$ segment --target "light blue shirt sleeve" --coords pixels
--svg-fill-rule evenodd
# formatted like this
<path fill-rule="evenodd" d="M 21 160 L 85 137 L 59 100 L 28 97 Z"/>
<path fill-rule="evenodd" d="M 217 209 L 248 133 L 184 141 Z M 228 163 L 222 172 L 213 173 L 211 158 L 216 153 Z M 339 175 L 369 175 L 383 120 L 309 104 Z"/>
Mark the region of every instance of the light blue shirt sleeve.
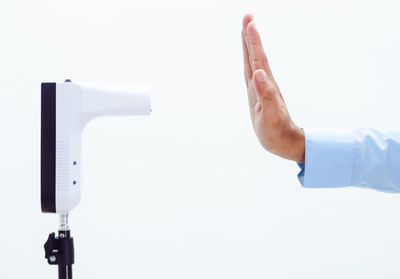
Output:
<path fill-rule="evenodd" d="M 372 129 L 357 129 L 349 131 L 332 131 L 326 130 L 304 129 L 305 135 L 305 164 L 298 163 L 301 169 L 298 178 L 303 186 L 309 188 L 319 188 L 353 186 L 373 189 L 386 192 L 400 192 L 400 131 L 396 132 L 383 132 Z"/>

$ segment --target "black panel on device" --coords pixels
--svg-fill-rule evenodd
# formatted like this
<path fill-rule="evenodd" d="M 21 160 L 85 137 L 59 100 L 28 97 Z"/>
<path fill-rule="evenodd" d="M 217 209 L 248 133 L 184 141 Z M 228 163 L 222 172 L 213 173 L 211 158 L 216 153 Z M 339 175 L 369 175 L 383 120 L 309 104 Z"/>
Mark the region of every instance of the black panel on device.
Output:
<path fill-rule="evenodd" d="M 56 182 L 55 184 L 56 176 L 56 83 L 42 83 L 41 86 L 41 206 L 42 212 L 56 213 L 56 194 L 55 190 Z"/>

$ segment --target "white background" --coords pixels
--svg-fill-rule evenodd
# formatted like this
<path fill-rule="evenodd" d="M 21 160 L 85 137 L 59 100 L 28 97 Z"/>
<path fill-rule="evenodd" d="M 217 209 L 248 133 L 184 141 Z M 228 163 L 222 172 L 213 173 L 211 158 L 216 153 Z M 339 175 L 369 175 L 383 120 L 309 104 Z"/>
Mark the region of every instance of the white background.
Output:
<path fill-rule="evenodd" d="M 71 225 L 76 247 L 75 278 L 82 278 L 354 278 L 400 278 L 400 196 L 355 188 L 303 190 L 297 179 L 298 168 L 295 163 L 277 158 L 260 147 L 251 127 L 243 78 L 240 34 L 242 15 L 253 12 L 275 75 L 295 123 L 303 127 L 338 128 L 373 127 L 382 129 L 399 127 L 400 83 L 400 7 L 397 1 L 297 1 L 293 0 L 259 1 L 81 1 L 0 1 L 0 278 L 56 278 L 56 267 L 48 266 L 44 258 L 43 246 L 48 234 L 58 228 L 58 217 L 40 212 L 40 83 L 45 80 L 62 82 L 65 78 L 92 83 L 123 84 L 146 84 L 152 87 L 153 111 L 151 117 L 101 118 L 90 123 L 83 133 L 83 186 L 82 203 L 71 213 Z"/>

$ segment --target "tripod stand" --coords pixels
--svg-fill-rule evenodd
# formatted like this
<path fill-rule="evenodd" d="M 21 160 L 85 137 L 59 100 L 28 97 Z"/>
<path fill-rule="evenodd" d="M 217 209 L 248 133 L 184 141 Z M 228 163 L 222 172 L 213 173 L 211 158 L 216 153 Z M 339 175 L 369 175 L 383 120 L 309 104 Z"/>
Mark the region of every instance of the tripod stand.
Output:
<path fill-rule="evenodd" d="M 60 214 L 60 226 L 57 237 L 54 232 L 50 234 L 44 246 L 45 252 L 45 257 L 50 265 L 58 265 L 58 279 L 72 279 L 72 265 L 74 262 L 74 248 L 73 239 L 70 234 L 70 231 L 68 223 L 68 214 Z"/>

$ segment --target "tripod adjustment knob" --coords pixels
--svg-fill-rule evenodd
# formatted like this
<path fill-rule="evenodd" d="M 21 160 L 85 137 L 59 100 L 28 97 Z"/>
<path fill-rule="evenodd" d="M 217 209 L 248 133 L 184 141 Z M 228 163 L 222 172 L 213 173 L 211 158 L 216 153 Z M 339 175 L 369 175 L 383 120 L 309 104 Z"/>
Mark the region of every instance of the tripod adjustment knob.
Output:
<path fill-rule="evenodd" d="M 73 238 L 69 238 L 69 231 L 67 232 L 60 232 L 64 237 L 62 238 L 56 237 L 54 232 L 50 234 L 44 246 L 45 252 L 45 257 L 50 265 L 72 265 L 74 262 L 74 249 Z"/>

